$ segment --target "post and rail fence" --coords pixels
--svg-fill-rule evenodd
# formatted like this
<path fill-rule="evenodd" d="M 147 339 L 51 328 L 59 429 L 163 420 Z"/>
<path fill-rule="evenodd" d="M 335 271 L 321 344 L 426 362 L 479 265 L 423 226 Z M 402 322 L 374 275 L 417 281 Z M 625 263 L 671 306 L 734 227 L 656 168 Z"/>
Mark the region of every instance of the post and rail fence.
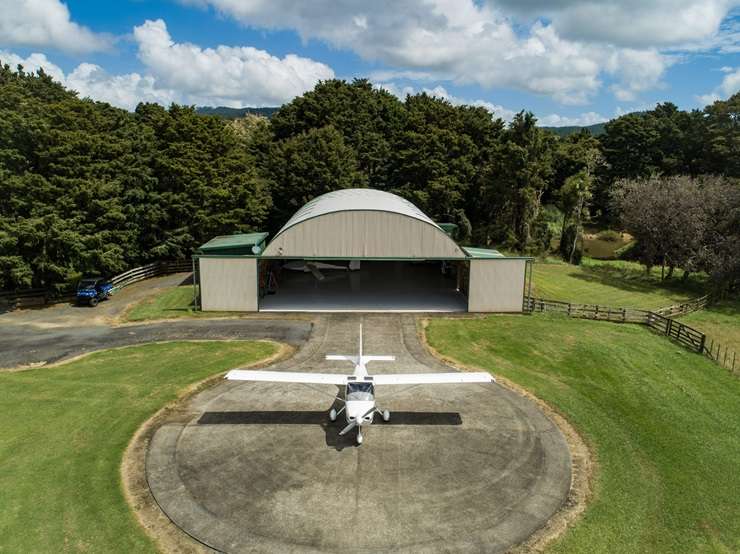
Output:
<path fill-rule="evenodd" d="M 48 289 L 37 288 L 32 289 L 9 291 L 0 291 L 0 313 L 24 308 L 39 307 L 52 304 L 73 301 L 76 293 L 72 290 L 53 291 Z M 192 271 L 192 262 L 188 260 L 176 260 L 174 261 L 159 261 L 131 269 L 113 277 L 110 280 L 116 290 L 121 289 L 136 282 L 153 277 L 180 272 Z"/>
<path fill-rule="evenodd" d="M 551 300 L 539 298 L 526 297 L 524 303 L 525 313 L 558 313 L 576 318 L 645 325 L 654 331 L 671 339 L 692 351 L 705 355 L 723 367 L 734 372 L 736 368 L 740 369 L 740 358 L 726 345 L 722 345 L 714 341 L 702 332 L 674 319 L 677 315 L 684 315 L 705 307 L 710 297 L 706 295 L 689 302 L 652 311 L 633 308 L 615 307 L 592 304 L 584 304 Z"/>

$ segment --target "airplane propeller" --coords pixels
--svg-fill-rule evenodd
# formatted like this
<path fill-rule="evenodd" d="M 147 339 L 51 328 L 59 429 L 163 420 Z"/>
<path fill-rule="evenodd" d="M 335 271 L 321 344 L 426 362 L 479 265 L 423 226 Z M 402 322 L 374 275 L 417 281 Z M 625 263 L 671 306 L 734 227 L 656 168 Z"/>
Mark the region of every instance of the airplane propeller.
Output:
<path fill-rule="evenodd" d="M 344 428 L 339 432 L 339 436 L 343 436 L 357 426 L 362 424 L 360 422 L 369 414 L 375 411 L 375 407 L 372 407 L 366 412 L 361 416 L 358 417 L 352 421 Z"/>

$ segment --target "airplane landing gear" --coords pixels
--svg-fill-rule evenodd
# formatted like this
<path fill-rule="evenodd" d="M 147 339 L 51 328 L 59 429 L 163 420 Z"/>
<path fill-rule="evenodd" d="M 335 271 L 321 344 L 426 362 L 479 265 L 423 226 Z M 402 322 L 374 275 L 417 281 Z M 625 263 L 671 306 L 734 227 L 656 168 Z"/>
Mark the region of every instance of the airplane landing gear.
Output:
<path fill-rule="evenodd" d="M 342 413 L 344 411 L 345 407 L 346 406 L 342 406 L 338 411 L 334 408 L 331 409 L 329 413 L 329 418 L 332 422 L 336 421 L 338 415 Z"/>
<path fill-rule="evenodd" d="M 381 415 L 384 422 L 388 422 L 390 419 L 390 413 L 388 410 L 384 410 Z"/>
<path fill-rule="evenodd" d="M 357 442 L 358 446 L 362 444 L 363 442 L 363 437 L 362 433 L 358 430 L 357 438 Z"/>

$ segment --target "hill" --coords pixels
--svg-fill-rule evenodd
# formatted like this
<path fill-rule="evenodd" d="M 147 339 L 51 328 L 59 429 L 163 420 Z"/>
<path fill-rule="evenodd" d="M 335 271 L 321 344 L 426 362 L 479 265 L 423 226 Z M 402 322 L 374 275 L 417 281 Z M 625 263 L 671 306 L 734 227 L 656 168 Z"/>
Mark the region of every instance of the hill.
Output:
<path fill-rule="evenodd" d="M 202 106 L 204 107 L 196 107 L 196 113 L 203 115 L 213 115 L 228 119 L 238 119 L 243 117 L 248 114 L 258 115 L 269 118 L 280 108 L 278 107 L 245 107 L 241 108 L 219 107 Z"/>
<path fill-rule="evenodd" d="M 543 126 L 542 129 L 550 131 L 562 137 L 577 133 L 585 129 L 595 136 L 603 135 L 606 122 L 602 122 L 587 126 L 571 126 L 553 127 Z"/>

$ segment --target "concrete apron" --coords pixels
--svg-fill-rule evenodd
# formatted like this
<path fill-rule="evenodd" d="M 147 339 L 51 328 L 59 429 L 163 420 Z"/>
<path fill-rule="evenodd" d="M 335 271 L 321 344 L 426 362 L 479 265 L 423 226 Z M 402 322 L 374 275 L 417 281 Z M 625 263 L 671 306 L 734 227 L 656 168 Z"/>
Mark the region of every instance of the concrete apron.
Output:
<path fill-rule="evenodd" d="M 449 551 L 502 552 L 531 536 L 564 504 L 570 485 L 570 454 L 564 437 L 533 403 L 496 384 L 381 387 L 375 392 L 379 408 L 391 410 L 391 422 L 385 423 L 379 418 L 364 431 L 365 443 L 356 448 L 353 433 L 339 438 L 343 418 L 332 424 L 327 418 L 336 386 L 224 382 L 193 397 L 186 408 L 191 416 L 186 424 L 170 422 L 157 429 L 149 448 L 146 467 L 148 483 L 160 507 L 180 529 L 215 550 L 226 552 L 400 551 L 405 552 L 434 552 Z M 335 314 L 320 320 L 308 341 L 293 358 L 276 364 L 272 369 L 349 373 L 353 369 L 345 362 L 325 362 L 328 353 L 354 354 L 360 320 L 365 322 L 365 354 L 395 354 L 397 362 L 372 362 L 370 373 L 450 371 L 449 367 L 430 356 L 418 339 L 413 315 Z"/>

